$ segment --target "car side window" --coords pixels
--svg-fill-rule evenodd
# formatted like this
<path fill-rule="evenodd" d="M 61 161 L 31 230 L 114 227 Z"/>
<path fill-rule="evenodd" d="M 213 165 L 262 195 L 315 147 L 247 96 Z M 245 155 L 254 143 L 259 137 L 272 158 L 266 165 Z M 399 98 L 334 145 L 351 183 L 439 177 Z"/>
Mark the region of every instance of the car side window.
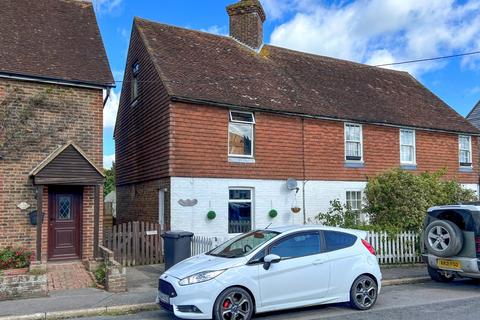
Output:
<path fill-rule="evenodd" d="M 289 237 L 283 240 L 279 240 L 278 242 L 273 244 L 270 248 L 270 254 L 275 254 L 279 256 L 283 259 L 302 257 L 321 253 L 320 240 L 319 233 L 315 232 L 309 232 L 307 233 L 303 233 Z"/>
<path fill-rule="evenodd" d="M 347 248 L 351 246 L 356 242 L 357 238 L 357 237 L 351 234 L 335 231 L 323 231 L 326 245 L 326 248 L 328 252 L 342 249 Z"/>

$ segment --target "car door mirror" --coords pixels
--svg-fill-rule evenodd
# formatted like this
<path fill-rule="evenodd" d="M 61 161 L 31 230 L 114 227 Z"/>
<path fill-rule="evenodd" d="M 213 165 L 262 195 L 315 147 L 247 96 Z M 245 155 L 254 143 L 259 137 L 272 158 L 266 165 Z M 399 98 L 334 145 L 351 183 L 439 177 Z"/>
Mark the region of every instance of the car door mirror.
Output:
<path fill-rule="evenodd" d="M 277 263 L 281 261 L 281 257 L 277 255 L 273 254 L 270 254 L 264 257 L 264 262 L 263 266 L 265 270 L 269 270 L 270 267 L 272 263 Z"/>

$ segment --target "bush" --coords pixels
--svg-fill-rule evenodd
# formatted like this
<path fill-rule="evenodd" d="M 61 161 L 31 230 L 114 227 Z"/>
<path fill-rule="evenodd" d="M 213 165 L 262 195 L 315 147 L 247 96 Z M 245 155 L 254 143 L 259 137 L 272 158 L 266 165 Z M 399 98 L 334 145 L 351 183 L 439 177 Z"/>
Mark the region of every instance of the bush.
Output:
<path fill-rule="evenodd" d="M 475 193 L 471 190 L 464 189 L 456 180 L 444 180 L 445 170 L 432 173 L 426 172 L 418 175 L 398 169 L 394 169 L 385 173 L 369 179 L 365 191 L 365 206 L 364 211 L 369 213 L 371 223 L 382 228 L 393 230 L 406 230 L 417 231 L 421 230 L 428 207 L 439 205 L 454 204 L 460 202 L 472 201 L 476 199 Z"/>
<path fill-rule="evenodd" d="M 319 213 L 315 218 L 315 219 L 328 226 L 347 228 L 356 228 L 359 226 L 358 219 L 358 214 L 345 205 L 342 205 L 339 199 L 334 199 L 336 200 L 330 201 L 330 207 L 326 213 Z"/>
<path fill-rule="evenodd" d="M 95 279 L 98 284 L 105 285 L 106 280 L 107 268 L 107 264 L 103 263 L 94 271 L 94 273 Z"/>
<path fill-rule="evenodd" d="M 32 252 L 26 250 L 22 248 L 5 247 L 7 248 L 0 250 L 0 270 L 25 268 L 29 266 L 32 256 Z"/>

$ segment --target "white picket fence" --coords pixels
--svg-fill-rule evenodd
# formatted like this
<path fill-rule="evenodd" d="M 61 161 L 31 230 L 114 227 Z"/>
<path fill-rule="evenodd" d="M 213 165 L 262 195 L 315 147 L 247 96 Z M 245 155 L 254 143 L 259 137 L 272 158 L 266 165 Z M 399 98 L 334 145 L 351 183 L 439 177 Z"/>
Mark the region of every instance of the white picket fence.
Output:
<path fill-rule="evenodd" d="M 421 262 L 420 249 L 420 236 L 416 233 L 408 231 L 400 233 L 394 236 L 390 236 L 385 232 L 368 232 L 367 241 L 374 247 L 380 264 L 407 264 Z"/>
<path fill-rule="evenodd" d="M 383 265 L 394 264 L 409 264 L 416 263 L 421 261 L 420 250 L 420 236 L 416 233 L 408 231 L 400 233 L 394 236 L 390 236 L 385 232 L 369 232 L 366 240 L 374 247 L 379 263 Z M 229 239 L 228 237 L 214 237 L 194 236 L 192 242 L 192 255 L 195 255 L 207 252 Z"/>

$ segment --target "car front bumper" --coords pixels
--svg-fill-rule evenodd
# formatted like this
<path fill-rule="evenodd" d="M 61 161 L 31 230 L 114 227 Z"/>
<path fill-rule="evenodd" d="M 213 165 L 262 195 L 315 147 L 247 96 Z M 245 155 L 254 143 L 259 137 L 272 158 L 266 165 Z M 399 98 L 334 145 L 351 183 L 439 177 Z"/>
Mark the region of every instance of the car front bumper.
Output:
<path fill-rule="evenodd" d="M 178 283 L 180 280 L 167 274 L 163 274 L 159 279 L 169 283 L 175 292 L 176 297 L 170 297 L 168 303 L 161 301 L 160 297 L 170 293 L 168 290 L 161 290 L 159 285 L 157 297 L 157 303 L 164 309 L 173 313 L 177 317 L 183 319 L 211 319 L 212 317 L 213 306 L 218 295 L 223 291 L 224 287 L 220 282 L 214 279 L 201 283 L 184 286 L 180 286 Z M 179 309 L 185 308 L 188 306 L 194 306 L 199 310 L 196 312 L 183 312 Z"/>

